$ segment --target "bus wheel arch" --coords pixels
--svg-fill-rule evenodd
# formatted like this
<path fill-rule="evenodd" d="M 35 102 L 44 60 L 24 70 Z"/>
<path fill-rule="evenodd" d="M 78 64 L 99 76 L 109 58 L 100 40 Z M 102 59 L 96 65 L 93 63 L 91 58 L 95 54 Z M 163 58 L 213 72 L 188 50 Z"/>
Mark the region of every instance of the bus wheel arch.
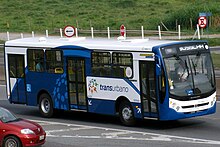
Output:
<path fill-rule="evenodd" d="M 134 112 L 133 108 L 129 100 L 125 97 L 119 97 L 116 102 L 116 113 L 119 113 L 119 117 L 121 122 L 125 125 L 127 126 L 131 126 L 135 124 L 136 120 L 135 122 Z"/>
<path fill-rule="evenodd" d="M 41 91 L 38 95 L 38 100 L 39 110 L 42 116 L 48 118 L 52 117 L 54 112 L 54 109 L 53 102 L 50 95 L 46 92 L 45 91 Z"/>

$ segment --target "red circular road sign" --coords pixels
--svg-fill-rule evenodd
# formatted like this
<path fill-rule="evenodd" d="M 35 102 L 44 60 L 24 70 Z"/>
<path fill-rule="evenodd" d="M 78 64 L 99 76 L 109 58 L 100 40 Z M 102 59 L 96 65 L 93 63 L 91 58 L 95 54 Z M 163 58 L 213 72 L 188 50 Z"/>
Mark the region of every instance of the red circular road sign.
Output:
<path fill-rule="evenodd" d="M 200 27 L 201 28 L 205 28 L 207 25 L 207 20 L 205 16 L 200 16 L 198 19 L 198 24 Z"/>
<path fill-rule="evenodd" d="M 75 28 L 72 26 L 69 25 L 65 27 L 64 30 L 64 35 L 67 37 L 71 37 L 75 35 Z"/>
<path fill-rule="evenodd" d="M 125 26 L 122 24 L 120 27 L 120 32 L 121 36 L 123 36 L 124 38 L 125 32 Z"/>

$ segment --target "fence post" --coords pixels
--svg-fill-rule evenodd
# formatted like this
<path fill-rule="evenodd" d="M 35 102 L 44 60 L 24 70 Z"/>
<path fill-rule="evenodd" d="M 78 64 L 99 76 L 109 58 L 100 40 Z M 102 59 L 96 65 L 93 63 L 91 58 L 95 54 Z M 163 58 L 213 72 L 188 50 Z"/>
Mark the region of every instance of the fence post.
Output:
<path fill-rule="evenodd" d="M 23 38 L 23 33 L 21 33 L 21 38 Z"/>
<path fill-rule="evenodd" d="M 198 38 L 200 41 L 200 31 L 198 23 L 197 26 Z"/>
<path fill-rule="evenodd" d="M 125 30 L 124 35 L 124 39 L 126 39 L 126 27 L 124 27 L 124 32 Z"/>
<path fill-rule="evenodd" d="M 76 33 L 76 37 L 78 37 L 78 30 L 79 29 L 75 28 Z"/>
<path fill-rule="evenodd" d="M 92 39 L 94 38 L 94 33 L 93 35 L 94 31 L 93 33 L 93 27 L 91 27 L 91 31 Z"/>
<path fill-rule="evenodd" d="M 48 37 L 48 30 L 46 30 L 46 37 Z"/>
<path fill-rule="evenodd" d="M 7 30 L 7 40 L 9 41 L 10 40 L 9 36 L 9 32 Z"/>
<path fill-rule="evenodd" d="M 161 29 L 159 25 L 158 27 L 159 37 L 160 41 L 162 39 L 161 36 Z"/>
<path fill-rule="evenodd" d="M 111 28 L 107 27 L 108 37 L 109 40 L 110 38 L 110 29 Z"/>
<path fill-rule="evenodd" d="M 62 32 L 62 28 L 60 28 L 60 35 L 61 39 L 63 36 Z"/>
<path fill-rule="evenodd" d="M 141 26 L 142 38 L 143 40 L 144 38 L 144 30 L 143 26 Z"/>
<path fill-rule="evenodd" d="M 180 25 L 178 25 L 178 34 L 179 39 L 180 41 L 181 37 Z"/>
<path fill-rule="evenodd" d="M 34 31 L 32 31 L 32 36 L 34 39 Z"/>

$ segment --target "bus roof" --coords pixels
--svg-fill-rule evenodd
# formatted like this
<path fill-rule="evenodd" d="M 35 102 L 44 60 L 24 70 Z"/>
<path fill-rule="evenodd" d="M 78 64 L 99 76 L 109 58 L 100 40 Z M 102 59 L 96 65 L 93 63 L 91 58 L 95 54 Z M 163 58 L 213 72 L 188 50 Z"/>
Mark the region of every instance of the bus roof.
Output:
<path fill-rule="evenodd" d="M 99 38 L 93 38 L 95 39 L 90 38 L 88 39 L 84 37 L 65 38 L 53 37 L 32 37 L 28 38 L 24 38 L 13 40 L 7 41 L 5 44 L 6 48 L 7 46 L 20 47 L 31 47 L 36 48 L 34 47 L 47 48 L 56 48 L 62 46 L 77 46 L 90 49 L 99 49 L 106 50 L 104 49 L 111 50 L 119 49 L 121 50 L 125 50 L 146 51 L 152 51 L 152 47 L 161 45 L 170 44 L 174 43 L 179 41 L 162 40 L 158 40 L 140 39 L 133 39 L 119 40 L 115 39 Z"/>

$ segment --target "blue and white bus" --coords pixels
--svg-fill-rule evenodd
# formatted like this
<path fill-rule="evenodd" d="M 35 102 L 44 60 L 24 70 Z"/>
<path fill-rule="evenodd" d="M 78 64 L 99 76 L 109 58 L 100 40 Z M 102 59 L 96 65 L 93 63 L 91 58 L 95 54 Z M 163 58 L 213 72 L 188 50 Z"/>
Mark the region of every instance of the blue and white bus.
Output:
<path fill-rule="evenodd" d="M 69 38 L 43 37 L 35 38 L 25 38 L 8 41 L 5 44 L 5 55 L 7 90 L 8 100 L 14 104 L 23 104 L 31 106 L 39 106 L 39 110 L 44 117 L 51 117 L 57 109 L 88 112 L 93 113 L 111 115 L 118 115 L 123 124 L 128 125 L 134 124 L 136 119 L 174 120 L 199 116 L 215 113 L 216 109 L 216 88 L 214 70 L 209 47 L 206 41 L 169 41 L 142 39 L 130 39 L 124 40 L 96 38 L 98 39 L 89 39 L 82 37 Z"/>

